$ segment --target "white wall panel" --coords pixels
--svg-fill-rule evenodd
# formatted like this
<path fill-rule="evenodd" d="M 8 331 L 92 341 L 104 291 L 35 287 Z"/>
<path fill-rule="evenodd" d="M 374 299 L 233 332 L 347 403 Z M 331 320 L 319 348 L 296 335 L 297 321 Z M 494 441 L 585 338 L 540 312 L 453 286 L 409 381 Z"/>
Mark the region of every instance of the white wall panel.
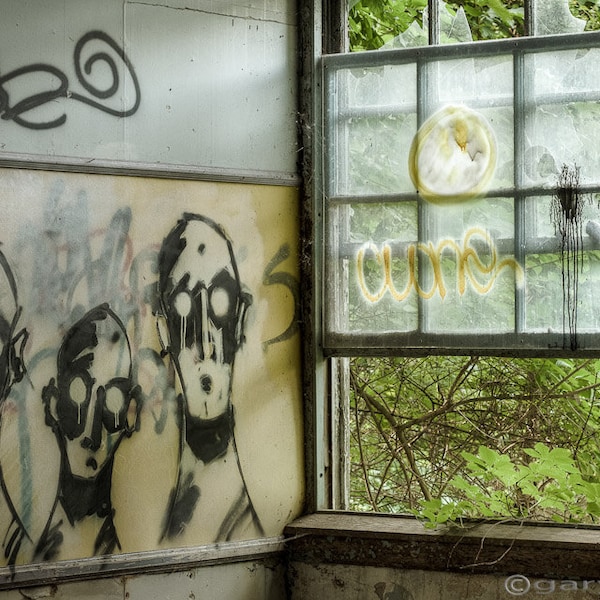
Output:
<path fill-rule="evenodd" d="M 0 159 L 21 155 L 54 161 L 61 157 L 97 164 L 119 161 L 153 166 L 263 174 L 277 178 L 293 177 L 296 170 L 296 130 L 295 83 L 296 39 L 291 0 L 266 2 L 190 2 L 187 9 L 182 2 L 129 2 L 122 0 L 105 0 L 100 11 L 97 2 L 86 0 L 3 1 L 0 30 Z M 101 54 L 85 74 L 85 61 L 96 52 Z M 115 42 L 94 35 L 85 43 L 81 44 L 91 32 L 99 32 Z M 103 97 L 86 87 L 86 83 L 105 93 Z M 81 58 L 74 56 L 80 42 Z M 110 55 L 114 72 L 105 56 Z"/>

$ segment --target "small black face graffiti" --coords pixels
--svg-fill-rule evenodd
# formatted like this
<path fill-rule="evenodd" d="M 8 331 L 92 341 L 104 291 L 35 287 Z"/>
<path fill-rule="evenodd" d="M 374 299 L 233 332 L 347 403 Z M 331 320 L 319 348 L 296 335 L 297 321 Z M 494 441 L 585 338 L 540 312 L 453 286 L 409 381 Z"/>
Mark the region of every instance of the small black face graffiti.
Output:
<path fill-rule="evenodd" d="M 89 370 L 74 373 L 59 382 L 59 398 L 57 404 L 57 415 L 63 431 L 66 437 L 71 440 L 81 436 L 88 426 L 91 434 L 83 441 L 93 450 L 97 450 L 100 446 L 101 438 L 99 434 L 101 425 L 110 433 L 116 433 L 124 428 L 130 400 L 131 382 L 128 378 L 114 377 L 103 385 L 98 385 L 97 381 L 92 375 L 93 363 Z"/>
<path fill-rule="evenodd" d="M 64 447 L 71 474 L 84 478 L 95 476 L 112 456 L 124 434 L 129 434 L 133 430 L 132 415 L 135 411 L 135 401 L 132 397 L 134 388 L 131 376 L 131 359 L 128 342 L 122 325 L 106 306 L 102 306 L 93 310 L 71 328 L 65 337 L 59 353 L 56 385 L 48 386 L 46 394 L 50 401 L 54 428 Z"/>
<path fill-rule="evenodd" d="M 212 221 L 188 214 L 186 220 L 180 222 L 166 239 L 160 256 L 162 309 L 168 331 L 168 345 L 170 353 L 177 366 L 183 390 L 187 419 L 212 420 L 226 413 L 228 409 L 233 362 L 241 341 L 244 314 L 249 300 L 242 292 L 231 245 L 222 231 Z"/>

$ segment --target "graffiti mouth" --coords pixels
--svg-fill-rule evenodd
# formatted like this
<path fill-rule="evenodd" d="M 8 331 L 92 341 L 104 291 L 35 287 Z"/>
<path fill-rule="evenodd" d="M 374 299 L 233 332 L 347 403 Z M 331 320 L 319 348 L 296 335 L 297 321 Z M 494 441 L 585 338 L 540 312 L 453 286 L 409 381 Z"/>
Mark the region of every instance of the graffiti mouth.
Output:
<path fill-rule="evenodd" d="M 207 394 L 211 394 L 213 387 L 213 378 L 208 375 L 202 375 L 200 378 L 200 384 L 203 392 Z"/>
<path fill-rule="evenodd" d="M 94 457 L 90 457 L 86 462 L 86 466 L 89 467 L 90 467 L 94 470 L 97 470 L 98 466 L 97 462 Z"/>

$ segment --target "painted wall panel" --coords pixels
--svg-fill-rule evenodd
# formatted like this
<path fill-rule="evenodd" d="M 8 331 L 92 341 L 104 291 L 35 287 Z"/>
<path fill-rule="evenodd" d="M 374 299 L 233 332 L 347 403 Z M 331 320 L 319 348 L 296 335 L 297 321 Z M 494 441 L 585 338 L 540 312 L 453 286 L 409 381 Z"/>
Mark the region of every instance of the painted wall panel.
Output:
<path fill-rule="evenodd" d="M 210 600 L 217 598 L 221 600 L 281 600 L 286 597 L 283 582 L 283 566 L 270 560 L 265 561 L 212 566 L 187 570 L 177 573 L 124 577 L 65 583 L 56 585 L 17 589 L 0 593 L 2 600 L 41 600 L 51 598 L 55 600 Z"/>
<path fill-rule="evenodd" d="M 569 600 L 587 597 L 597 597 L 600 585 L 597 580 L 556 579 L 527 577 L 519 574 L 504 574 L 492 575 L 395 569 L 339 565 L 311 565 L 300 563 L 293 563 L 288 574 L 292 600 L 321 597 L 336 600 L 340 598 L 347 600 L 449 600 L 476 598 L 482 600 L 509 600 L 516 597 L 540 598 L 546 596 Z"/>
<path fill-rule="evenodd" d="M 3 210 L 0 220 L 0 381 L 4 389 L 0 435 L 0 461 L 4 493 L 0 495 L 0 537 L 3 541 L 4 564 L 22 564 L 274 536 L 299 512 L 302 501 L 302 432 L 298 319 L 297 192 L 294 188 L 0 169 L 0 194 Z"/>
<path fill-rule="evenodd" d="M 0 151 L 9 154 L 23 154 L 49 158 L 60 156 L 97 161 L 117 161 L 265 173 L 271 176 L 293 177 L 296 172 L 296 114 L 295 83 L 296 39 L 292 0 L 261 3 L 226 3 L 132 2 L 125 0 L 106 0 L 100 12 L 94 0 L 4 1 L 0 26 Z"/>

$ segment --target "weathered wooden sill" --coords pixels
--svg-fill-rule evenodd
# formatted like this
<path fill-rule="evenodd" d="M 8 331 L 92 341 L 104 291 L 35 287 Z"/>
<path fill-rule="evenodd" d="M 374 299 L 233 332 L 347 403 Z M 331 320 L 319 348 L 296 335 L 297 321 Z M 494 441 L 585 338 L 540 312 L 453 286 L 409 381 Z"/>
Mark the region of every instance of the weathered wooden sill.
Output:
<path fill-rule="evenodd" d="M 314 564 L 323 563 L 472 573 L 521 574 L 534 577 L 571 578 L 597 578 L 600 567 L 600 528 L 546 525 L 529 523 L 471 523 L 462 528 L 430 530 L 416 520 L 404 517 L 331 512 L 322 512 L 304 516 L 291 523 L 285 530 L 290 560 Z"/>

